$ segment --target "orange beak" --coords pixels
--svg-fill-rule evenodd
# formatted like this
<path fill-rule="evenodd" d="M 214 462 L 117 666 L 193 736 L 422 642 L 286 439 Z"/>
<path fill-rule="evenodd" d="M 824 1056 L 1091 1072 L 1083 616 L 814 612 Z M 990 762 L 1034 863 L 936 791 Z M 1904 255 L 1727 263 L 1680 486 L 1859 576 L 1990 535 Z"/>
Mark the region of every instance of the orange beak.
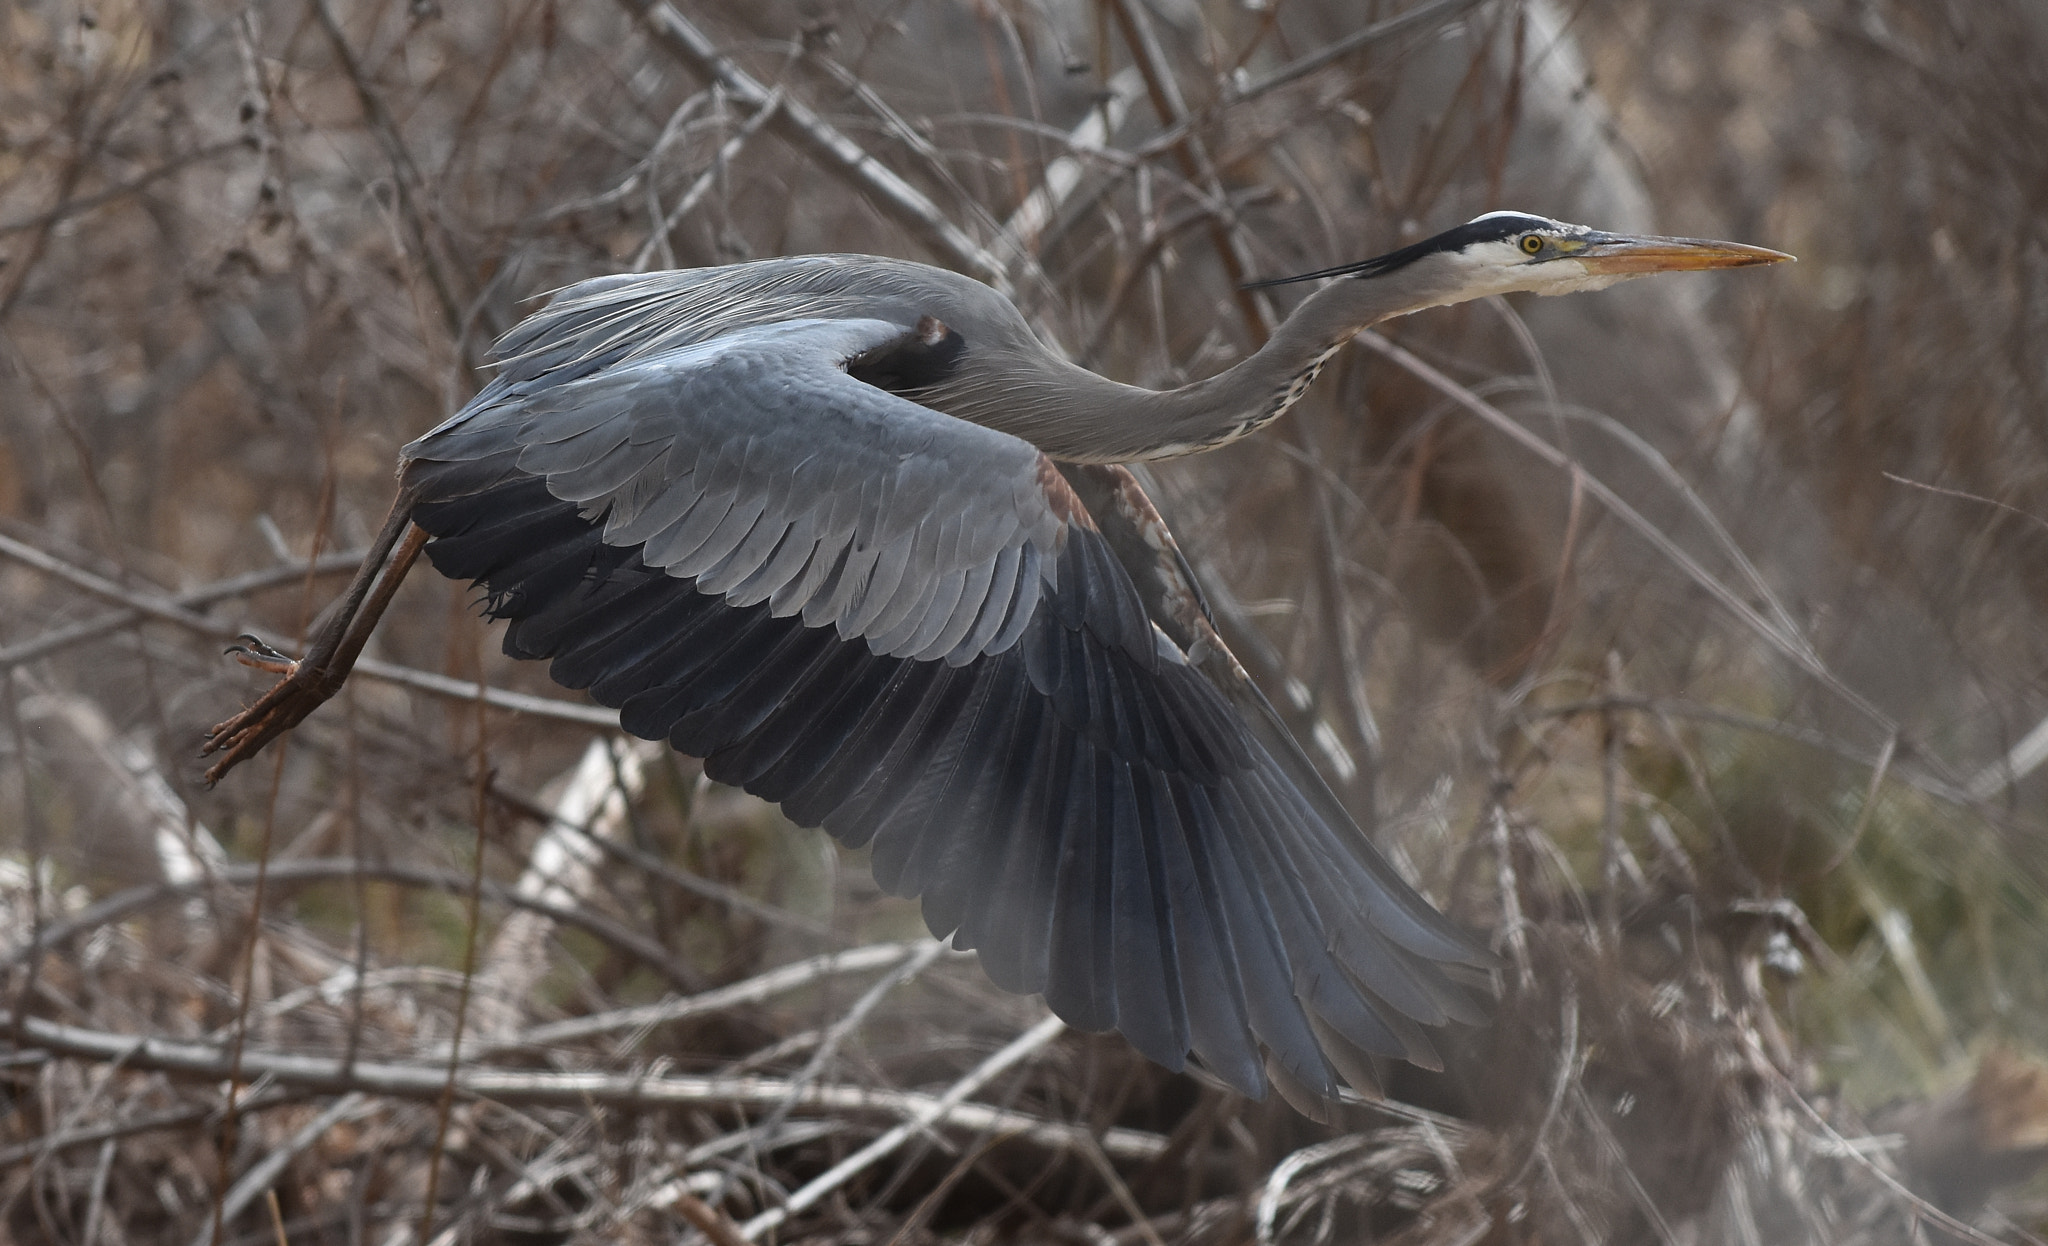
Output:
<path fill-rule="evenodd" d="M 1742 267 L 1796 260 L 1792 255 L 1770 249 L 1729 242 L 1711 240 L 1596 233 L 1584 240 L 1584 245 L 1557 257 L 1579 260 L 1590 274 L 1633 274 Z"/>

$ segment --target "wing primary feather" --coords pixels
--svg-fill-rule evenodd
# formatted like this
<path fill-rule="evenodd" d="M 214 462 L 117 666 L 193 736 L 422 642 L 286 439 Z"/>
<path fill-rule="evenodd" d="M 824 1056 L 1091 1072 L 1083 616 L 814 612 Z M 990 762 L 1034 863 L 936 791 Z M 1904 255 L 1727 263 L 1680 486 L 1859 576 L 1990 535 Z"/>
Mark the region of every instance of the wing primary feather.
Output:
<path fill-rule="evenodd" d="M 668 587 L 659 573 L 644 573 L 631 577 L 604 578 L 599 574 L 585 579 L 577 589 L 543 605 L 541 609 L 513 621 L 506 634 L 505 651 L 515 658 L 550 659 L 600 648 L 618 633 L 653 614 L 666 614 L 670 609 Z M 564 677 L 569 668 L 551 668 L 550 675 L 566 687 L 586 688 L 596 675 Z"/>
<path fill-rule="evenodd" d="M 963 711 L 957 754 L 942 789 L 934 792 L 914 837 L 908 837 L 900 875 L 905 893 L 921 895 L 927 924 L 937 938 L 952 934 L 964 920 L 969 897 L 987 886 L 987 862 L 1000 854 L 995 825 L 997 813 L 1021 786 L 1013 756 L 1021 678 L 1014 663 L 997 661 L 974 669 L 980 687 L 970 715 Z"/>
<path fill-rule="evenodd" d="M 551 493 L 566 500 L 583 502 L 598 498 L 610 499 L 648 465 L 645 447 L 633 445 L 630 440 L 622 440 L 606 453 L 575 469 L 546 471 Z"/>
<path fill-rule="evenodd" d="M 718 661 L 745 637 L 737 619 L 717 609 L 713 599 L 697 599 L 622 631 L 585 659 L 597 672 L 588 686 L 592 696 L 602 704 L 619 705 L 635 694 L 688 679 L 699 668 Z"/>
<path fill-rule="evenodd" d="M 613 491 L 605 527 L 607 544 L 637 546 L 638 540 L 618 540 L 609 535 L 662 499 L 668 492 L 674 476 L 670 466 L 672 444 L 667 440 L 654 445 L 641 447 L 640 464 L 630 478 Z"/>
<path fill-rule="evenodd" d="M 786 617 L 804 612 L 816 590 L 841 567 L 851 547 L 850 537 L 814 525 L 812 531 L 822 533 L 816 539 L 815 547 L 809 551 L 798 573 L 771 593 L 767 599 L 772 613 L 777 617 Z"/>
<path fill-rule="evenodd" d="M 922 624 L 925 614 L 945 588 L 947 576 L 922 567 L 914 566 L 902 577 L 901 586 L 887 610 L 860 629 L 874 651 L 897 657 L 912 657 L 913 653 L 904 642 Z"/>
<path fill-rule="evenodd" d="M 1239 980 L 1252 1030 L 1272 1057 L 1302 1084 L 1327 1097 L 1336 1092 L 1332 1072 L 1323 1061 L 1293 988 L 1294 970 L 1290 943 L 1265 889 L 1269 883 L 1255 860 L 1247 862 L 1240 850 L 1256 840 L 1255 823 L 1230 784 L 1220 787 L 1219 820 L 1224 832 L 1203 843 L 1209 859 L 1196 867 L 1204 876 L 1216 880 L 1211 899 L 1228 924 L 1241 971 Z M 1289 899 L 1283 881 L 1274 890 L 1281 899 Z"/>
<path fill-rule="evenodd" d="M 704 747 L 687 748 L 672 735 L 680 719 L 717 701 L 759 663 L 769 658 L 781 637 L 772 632 L 735 625 L 731 619 L 719 619 L 724 634 L 704 646 L 670 646 L 641 667 L 641 676 L 613 674 L 592 687 L 592 694 L 606 704 L 608 695 L 617 701 L 622 729 L 648 740 L 668 738 L 680 749 L 701 757 Z"/>
<path fill-rule="evenodd" d="M 1039 756 L 1041 699 L 1031 694 L 1019 662 L 995 659 L 991 678 L 998 681 L 988 701 L 994 727 L 974 755 L 980 763 L 971 801 L 951 815 L 939 835 L 926 837 L 921 844 L 921 858 L 911 863 L 910 874 L 921 880 L 927 923 L 934 932 L 959 933 L 992 902 L 1003 868 L 1018 840 L 1038 838 L 1024 818 L 1041 763 Z"/>
<path fill-rule="evenodd" d="M 830 813 L 853 795 L 895 744 L 897 736 L 914 721 L 918 705 L 940 670 L 932 664 L 892 662 L 890 676 L 846 735 L 846 742 L 832 757 L 829 763 L 792 791 L 782 801 L 785 814 L 802 826 L 824 826 Z"/>
<path fill-rule="evenodd" d="M 1118 1030 L 1145 1056 L 1176 1073 L 1183 1067 L 1188 1049 L 1188 1024 L 1180 990 L 1181 980 L 1173 908 L 1166 896 L 1156 808 L 1151 798 L 1149 776 L 1122 760 L 1111 763 L 1114 777 L 1110 822 L 1095 832 L 1112 840 L 1112 935 L 1109 943 L 1114 971 Z"/>
<path fill-rule="evenodd" d="M 942 721 L 935 715 L 928 732 L 911 745 L 902 762 L 915 773 L 904 785 L 908 790 L 895 800 L 893 810 L 881 822 L 873 840 L 872 871 L 880 884 L 893 895 L 918 895 L 923 891 L 922 880 L 910 870 L 924 836 L 948 834 L 946 824 L 958 814 L 961 797 L 972 795 L 978 751 L 990 701 L 998 683 L 993 669 L 948 668 L 943 684 L 965 686 L 958 694 L 958 705 Z M 969 834 L 969 827 L 951 828 Z"/>
<path fill-rule="evenodd" d="M 571 543 L 550 544 L 535 542 L 524 555 L 507 556 L 490 570 L 493 587 L 487 590 L 486 610 L 490 617 L 516 620 L 540 611 L 547 602 L 579 587 L 592 567 L 594 552 L 588 546 Z"/>
<path fill-rule="evenodd" d="M 940 579 L 928 602 L 911 617 L 917 626 L 908 637 L 897 641 L 895 646 L 910 656 L 922 660 L 936 660 L 952 647 L 950 642 L 943 645 L 939 643 L 947 631 L 952 630 L 953 618 L 960 609 L 974 571 L 968 567 L 948 572 Z"/>
<path fill-rule="evenodd" d="M 721 697 L 681 718 L 669 732 L 669 740 L 687 754 L 706 758 L 749 736 L 783 705 L 792 693 L 818 679 L 840 642 L 827 631 L 797 628 L 759 629 L 765 632 L 783 631 L 784 635 L 758 662 L 753 671 Z"/>
<path fill-rule="evenodd" d="M 822 818 L 824 827 L 852 847 L 865 847 L 901 801 L 910 795 L 912 775 L 905 770 L 908 759 L 926 757 L 932 750 L 934 737 L 949 723 L 962 695 L 971 688 L 968 681 L 951 679 L 951 670 L 913 663 L 905 667 L 923 677 L 913 698 L 897 697 L 874 722 L 874 735 L 884 748 L 862 750 L 868 755 L 857 773 L 849 774 L 840 801 Z"/>
<path fill-rule="evenodd" d="M 1247 1013 L 1243 977 L 1249 971 L 1238 956 L 1218 890 L 1223 883 L 1207 870 L 1216 857 L 1212 846 L 1223 834 L 1207 789 L 1179 783 L 1173 791 L 1176 820 L 1182 833 L 1178 839 L 1162 835 L 1163 856 L 1189 897 L 1185 906 L 1176 902 L 1177 928 L 1184 934 L 1180 964 L 1184 979 L 1183 997 L 1188 1010 L 1189 1046 L 1214 1075 L 1251 1097 L 1261 1097 L 1266 1089 L 1263 1067 Z"/>
<path fill-rule="evenodd" d="M 742 786 L 763 799 L 780 804 L 789 793 L 818 774 L 839 750 L 895 670 L 895 663 L 875 660 L 858 647 L 838 641 L 827 650 L 830 661 L 811 677 L 798 697 L 792 698 L 750 735 L 721 752 L 719 766 L 734 778 L 713 777 Z"/>
<path fill-rule="evenodd" d="M 1091 723 L 1099 724 L 1103 738 L 1115 755 L 1127 761 L 1143 760 L 1145 752 L 1135 731 L 1132 719 L 1133 700 L 1139 693 L 1119 653 L 1113 650 L 1098 649 L 1087 655 L 1090 680 L 1088 713 Z"/>
<path fill-rule="evenodd" d="M 999 865 L 994 869 L 985 904 L 970 911 L 955 939 L 956 945 L 977 948 L 984 969 L 998 986 L 1017 993 L 1042 992 L 1047 981 L 1058 869 L 1066 829 L 1065 804 L 1071 793 L 1077 751 L 1093 747 L 1063 725 L 1042 696 L 1025 700 L 1032 720 L 1019 726 L 1035 728 L 1033 733 L 1019 736 L 1028 741 L 1031 774 L 1010 822 Z"/>
<path fill-rule="evenodd" d="M 1114 966 L 1111 960 L 1113 837 L 1098 833 L 1111 805 L 1112 760 L 1084 742 L 1078 747 L 1063 829 L 1056 890 L 1051 897 L 1053 915 L 1048 975 L 1044 991 L 1047 1006 L 1077 1029 L 1100 1032 L 1117 1028 Z"/>
<path fill-rule="evenodd" d="M 1040 615 L 1039 606 L 1043 595 L 1041 590 L 1043 561 L 1036 546 L 1028 543 L 1020 551 L 1020 564 L 1015 581 L 1016 587 L 1012 595 L 1004 621 L 994 637 L 982 646 L 982 652 L 993 654 L 1005 652 L 1015 644 L 1032 621 Z"/>
<path fill-rule="evenodd" d="M 825 828 L 852 846 L 863 846 L 892 821 L 899 808 L 921 796 L 919 780 L 929 759 L 943 750 L 947 738 L 976 688 L 970 673 L 936 664 L 913 664 L 934 670 L 930 688 L 888 753 L 874 767 L 851 796 L 826 818 Z M 894 875 L 885 876 L 878 868 L 876 881 L 893 894 L 903 894 Z"/>
<path fill-rule="evenodd" d="M 851 542 L 831 571 L 806 603 L 802 612 L 804 622 L 812 627 L 835 623 L 842 638 L 852 639 L 859 635 L 849 616 L 850 606 L 865 589 L 882 550 L 875 546 L 862 544 L 857 540 Z"/>
<path fill-rule="evenodd" d="M 522 436 L 522 448 L 518 461 L 520 469 L 529 474 L 542 477 L 580 472 L 624 446 L 627 435 L 622 423 L 615 423 L 620 413 L 615 407 L 608 410 L 593 408 L 593 414 L 603 417 L 587 432 L 560 429 L 547 422 L 529 421 L 528 429 L 545 428 L 549 434 L 560 434 L 551 441 L 534 440 L 538 433 Z"/>
<path fill-rule="evenodd" d="M 549 675 L 567 688 L 587 689 L 610 674 L 633 667 L 669 645 L 687 644 L 699 629 L 717 630 L 718 619 L 709 602 L 664 591 L 663 577 L 654 572 L 643 579 L 637 591 L 591 593 L 576 609 L 563 608 L 559 620 L 541 615 L 514 623 L 505 643 L 521 650 L 513 656 L 553 657 Z M 643 601 L 649 608 L 635 613 L 630 608 Z M 579 624 L 588 620 L 588 634 L 580 634 Z M 537 625 L 550 624 L 545 632 Z"/>
<path fill-rule="evenodd" d="M 1407 1016 L 1433 1026 L 1449 1018 L 1439 1002 L 1440 991 L 1432 990 L 1410 966 L 1409 956 L 1392 944 L 1371 924 L 1370 911 L 1389 901 L 1379 880 L 1360 872 L 1348 854 L 1342 862 L 1314 842 L 1313 834 L 1301 820 L 1315 816 L 1267 773 L 1257 771 L 1245 777 L 1245 786 L 1266 813 L 1262 824 L 1270 833 L 1247 845 L 1265 857 L 1264 872 L 1293 890 L 1307 909 L 1321 913 L 1329 946 L 1375 994 Z M 1339 889 L 1334 882 L 1349 875 L 1348 885 Z"/>

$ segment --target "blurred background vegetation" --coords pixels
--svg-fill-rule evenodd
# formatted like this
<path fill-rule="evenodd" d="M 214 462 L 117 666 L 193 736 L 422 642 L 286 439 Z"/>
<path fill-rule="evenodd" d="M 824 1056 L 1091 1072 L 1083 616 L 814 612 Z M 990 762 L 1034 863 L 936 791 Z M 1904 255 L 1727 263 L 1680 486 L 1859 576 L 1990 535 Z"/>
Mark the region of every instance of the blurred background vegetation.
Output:
<path fill-rule="evenodd" d="M 287 1241 L 1803 1242 L 2038 1241 L 2048 1211 L 2048 513 L 2048 8 L 2023 0 L 767 0 L 757 2 L 20 0 L 0 8 L 0 1003 L 0 1235 L 24 1242 L 208 1241 Z M 602 715 L 500 656 L 465 587 L 414 576 L 345 697 L 213 792 L 198 785 L 198 740 L 266 681 L 218 656 L 236 632 L 299 637 L 389 505 L 396 450 L 476 390 L 493 340 L 549 289 L 600 273 L 836 249 L 924 259 L 1001 283 L 1061 349 L 1118 379 L 1168 387 L 1238 359 L 1285 310 L 1240 283 L 1366 257 L 1503 206 L 1619 229 L 1733 238 L 1797 253 L 1798 266 L 1428 312 L 1348 349 L 1288 420 L 1254 440 L 1157 469 L 1162 503 L 1210 586 L 1226 633 L 1401 868 L 1507 957 L 1497 1024 L 1454 1037 L 1442 1075 L 1388 1069 L 1390 1101 L 1325 1127 L 1149 1067 L 1114 1040 L 1059 1033 L 925 939 L 914 906 L 878 895 L 861 862 L 662 750 L 615 743 Z"/>

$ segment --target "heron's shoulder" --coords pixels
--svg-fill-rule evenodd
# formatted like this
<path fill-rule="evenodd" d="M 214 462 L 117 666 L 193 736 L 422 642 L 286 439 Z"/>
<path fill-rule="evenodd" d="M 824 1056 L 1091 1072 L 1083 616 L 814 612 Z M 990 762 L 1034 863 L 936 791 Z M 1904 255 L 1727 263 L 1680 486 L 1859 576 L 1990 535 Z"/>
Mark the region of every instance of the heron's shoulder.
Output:
<path fill-rule="evenodd" d="M 929 315 L 961 326 L 1022 320 L 1008 299 L 985 283 L 960 273 L 914 261 L 858 253 L 831 253 L 776 258 L 675 274 L 681 285 L 740 304 L 774 307 L 778 313 L 853 318 L 899 318 L 909 324 Z"/>
<path fill-rule="evenodd" d="M 910 260 L 853 253 L 829 253 L 771 258 L 721 266 L 606 276 L 589 279 L 557 291 L 545 312 L 598 303 L 608 304 L 681 302 L 737 310 L 753 305 L 772 306 L 779 311 L 811 301 L 828 311 L 842 305 L 869 309 L 895 302 L 939 302 L 960 307 L 1007 306 L 1008 301 L 986 284 L 959 273 Z"/>
<path fill-rule="evenodd" d="M 823 254 L 773 258 L 725 266 L 597 277 L 560 289 L 547 304 L 501 338 L 493 354 L 516 374 L 548 372 L 572 361 L 616 360 L 701 343 L 739 331 L 791 320 L 860 319 L 915 325 L 930 316 L 972 338 L 1006 338 L 1022 326 L 1022 318 L 1002 295 L 971 277 L 912 261 L 857 254 Z"/>

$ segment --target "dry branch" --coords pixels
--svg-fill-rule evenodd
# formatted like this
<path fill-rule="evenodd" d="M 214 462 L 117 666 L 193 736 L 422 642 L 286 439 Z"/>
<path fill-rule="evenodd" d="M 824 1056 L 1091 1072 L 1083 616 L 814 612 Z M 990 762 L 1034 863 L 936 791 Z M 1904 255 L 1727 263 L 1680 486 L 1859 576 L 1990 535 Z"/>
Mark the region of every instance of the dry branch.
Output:
<path fill-rule="evenodd" d="M 1092 1138 L 1117 1159 L 1145 1159 L 1162 1151 L 1166 1140 L 1138 1130 L 1113 1129 L 1100 1132 L 966 1101 L 980 1086 L 1045 1045 L 1062 1027 L 1050 1017 L 940 1095 L 822 1082 L 803 1087 L 775 1077 L 697 1077 L 653 1072 L 571 1073 L 463 1068 L 455 1078 L 455 1092 L 463 1097 L 524 1106 L 596 1104 L 634 1109 L 700 1106 L 774 1107 L 789 1099 L 806 1111 L 903 1117 L 907 1123 L 884 1135 L 892 1147 L 915 1132 L 937 1125 L 979 1133 L 1000 1132 L 1048 1149 L 1070 1150 Z M 244 1048 L 238 1065 L 245 1078 L 303 1091 L 376 1094 L 429 1102 L 438 1100 L 447 1085 L 447 1066 L 433 1061 L 355 1060 Z M 213 1081 L 227 1076 L 234 1064 L 224 1045 L 106 1033 L 0 1011 L 0 1026 L 48 1053 Z"/>

